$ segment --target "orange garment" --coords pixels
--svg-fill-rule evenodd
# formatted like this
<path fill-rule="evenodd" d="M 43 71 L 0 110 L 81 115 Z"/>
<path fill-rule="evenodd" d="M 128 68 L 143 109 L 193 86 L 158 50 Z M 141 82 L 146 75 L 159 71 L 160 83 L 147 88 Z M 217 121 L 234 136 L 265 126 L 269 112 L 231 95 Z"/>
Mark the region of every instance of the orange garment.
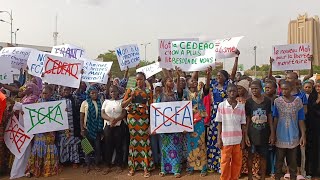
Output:
<path fill-rule="evenodd" d="M 239 179 L 241 169 L 242 161 L 242 153 L 241 146 L 242 145 L 239 144 L 235 145 L 223 146 L 221 150 L 221 173 L 220 180 L 235 180 Z"/>
<path fill-rule="evenodd" d="M 6 97 L 1 91 L 0 93 L 0 125 L 2 122 L 3 114 L 4 114 L 6 107 Z"/>

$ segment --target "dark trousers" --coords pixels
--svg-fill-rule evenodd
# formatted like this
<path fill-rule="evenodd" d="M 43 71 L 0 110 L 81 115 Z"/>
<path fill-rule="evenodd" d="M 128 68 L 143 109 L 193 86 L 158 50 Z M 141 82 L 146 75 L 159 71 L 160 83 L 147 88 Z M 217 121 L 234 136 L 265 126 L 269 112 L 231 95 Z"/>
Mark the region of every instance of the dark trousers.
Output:
<path fill-rule="evenodd" d="M 286 158 L 287 164 L 289 168 L 290 178 L 290 180 L 296 180 L 297 174 L 297 148 L 299 147 L 296 147 L 292 149 L 282 148 L 277 148 L 276 151 L 276 180 L 280 180 L 283 174 L 282 172 L 282 168 L 284 163 L 284 159 Z"/>
<path fill-rule="evenodd" d="M 123 153 L 124 151 L 123 156 L 123 164 L 124 166 L 128 164 L 129 148 L 130 141 L 130 137 L 128 125 L 124 122 L 122 122 L 121 126 L 123 129 L 123 139 L 122 143 Z"/>
<path fill-rule="evenodd" d="M 122 166 L 123 164 L 123 150 L 122 145 L 124 140 L 123 137 L 123 129 L 121 126 L 111 127 L 109 125 L 106 125 L 105 129 L 104 127 L 104 138 L 103 140 L 105 152 L 104 153 L 104 159 L 107 166 L 111 166 L 112 162 L 112 159 L 114 151 L 115 149 L 116 153 L 115 164 L 118 166 Z"/>
<path fill-rule="evenodd" d="M 85 156 L 85 161 L 87 166 L 93 164 L 97 166 L 97 164 L 98 166 L 101 160 L 101 135 L 98 133 L 96 137 L 96 139 L 91 139 L 87 134 L 86 136 L 87 138 L 94 150 L 94 152 L 90 154 L 86 155 Z M 92 160 L 93 159 L 95 160 Z"/>

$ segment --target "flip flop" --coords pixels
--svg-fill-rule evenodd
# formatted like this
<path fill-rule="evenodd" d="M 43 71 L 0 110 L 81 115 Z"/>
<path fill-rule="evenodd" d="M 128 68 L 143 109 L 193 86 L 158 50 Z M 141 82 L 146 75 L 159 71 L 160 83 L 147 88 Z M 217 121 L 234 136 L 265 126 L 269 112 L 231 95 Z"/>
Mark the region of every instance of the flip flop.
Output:
<path fill-rule="evenodd" d="M 302 175 L 298 175 L 297 178 L 297 180 L 305 180 L 305 179 Z"/>
<path fill-rule="evenodd" d="M 284 177 L 284 179 L 288 179 L 289 180 L 290 178 L 290 174 L 285 174 Z"/>
<path fill-rule="evenodd" d="M 150 172 L 144 172 L 144 176 L 142 177 L 146 178 L 149 178 L 150 176 Z"/>

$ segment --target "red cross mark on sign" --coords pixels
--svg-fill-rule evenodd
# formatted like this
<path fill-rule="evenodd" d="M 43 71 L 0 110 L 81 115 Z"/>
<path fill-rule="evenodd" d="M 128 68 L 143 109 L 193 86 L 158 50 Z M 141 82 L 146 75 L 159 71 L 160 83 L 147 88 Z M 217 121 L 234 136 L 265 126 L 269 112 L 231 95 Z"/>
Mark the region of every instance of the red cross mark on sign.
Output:
<path fill-rule="evenodd" d="M 79 69 L 79 65 L 81 65 L 81 63 L 71 63 L 61 62 L 60 60 L 56 60 L 49 57 L 47 57 L 48 59 L 45 66 L 46 72 L 45 70 L 44 74 L 60 74 L 65 75 L 72 76 L 77 79 L 78 79 L 78 76 L 77 76 Z M 49 67 L 52 67 L 50 70 Z"/>
<path fill-rule="evenodd" d="M 174 117 L 180 112 L 186 108 L 187 108 L 187 106 L 191 103 L 189 102 L 185 105 L 174 114 L 170 117 L 169 117 L 160 111 L 155 107 L 152 104 L 151 107 L 153 108 L 161 115 L 166 118 L 168 119 L 162 123 L 155 129 L 154 130 L 152 133 L 152 134 L 156 133 L 157 130 L 163 126 L 166 122 L 170 121 L 176 124 L 189 129 L 193 129 L 194 128 L 186 125 L 185 125 L 173 120 L 172 118 Z"/>

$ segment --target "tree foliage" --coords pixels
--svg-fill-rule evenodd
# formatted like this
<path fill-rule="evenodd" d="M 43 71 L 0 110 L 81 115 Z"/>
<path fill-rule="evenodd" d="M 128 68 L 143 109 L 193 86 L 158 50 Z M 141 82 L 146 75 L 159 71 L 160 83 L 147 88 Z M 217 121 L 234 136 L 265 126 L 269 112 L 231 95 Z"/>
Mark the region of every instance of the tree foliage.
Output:
<path fill-rule="evenodd" d="M 107 50 L 109 51 L 103 54 L 98 55 L 98 58 L 102 58 L 103 60 L 103 62 L 113 62 L 111 70 L 113 78 L 114 77 L 118 77 L 122 78 L 124 75 L 124 71 L 121 71 L 120 68 L 116 54 L 114 50 Z M 141 61 L 139 65 L 139 67 L 142 67 L 151 64 L 151 62 L 145 61 Z M 133 76 L 136 72 L 136 69 L 138 68 L 130 68 L 129 71 L 129 76 Z"/>

